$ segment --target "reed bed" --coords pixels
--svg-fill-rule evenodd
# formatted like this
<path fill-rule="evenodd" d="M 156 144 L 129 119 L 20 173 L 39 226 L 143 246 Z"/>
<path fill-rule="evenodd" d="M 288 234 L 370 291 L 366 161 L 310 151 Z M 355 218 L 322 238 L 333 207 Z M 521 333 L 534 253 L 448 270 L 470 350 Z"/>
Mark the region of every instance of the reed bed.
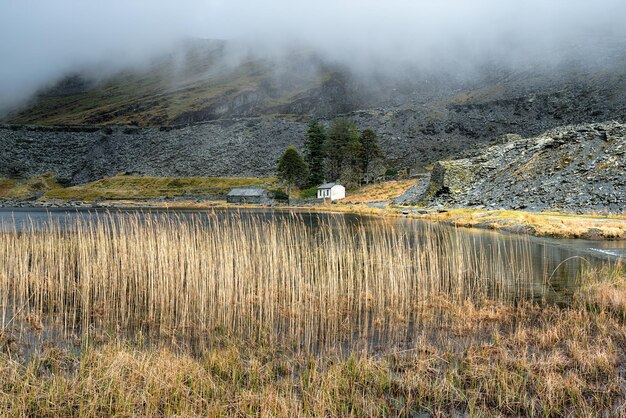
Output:
<path fill-rule="evenodd" d="M 0 289 L 3 327 L 55 328 L 66 334 L 78 333 L 83 337 L 96 330 L 114 334 L 139 335 L 152 339 L 181 338 L 205 343 L 218 336 L 286 342 L 309 351 L 356 345 L 394 347 L 410 344 L 425 319 L 441 318 L 441 302 L 456 304 L 529 299 L 542 290 L 526 244 L 505 245 L 504 241 L 488 246 L 477 243 L 475 237 L 460 234 L 454 229 L 432 225 L 415 232 L 384 223 L 348 225 L 343 218 L 318 220 L 313 227 L 297 216 L 279 220 L 210 214 L 185 217 L 144 214 L 130 214 L 76 220 L 71 223 L 46 222 L 0 233 Z"/>
<path fill-rule="evenodd" d="M 626 331 L 624 311 L 625 276 L 621 264 L 585 272 L 568 306 L 534 303 L 547 289 L 552 272 L 534 271 L 528 241 L 497 239 L 486 245 L 480 237 L 433 225 L 413 230 L 386 223 L 350 224 L 342 217 L 306 222 L 298 216 L 270 221 L 261 217 L 219 216 L 215 214 L 181 217 L 141 214 L 109 216 L 66 223 L 33 223 L 22 229 L 0 228 L 0 283 L 3 328 L 0 334 L 0 416 L 532 416 L 626 416 Z M 75 335 L 77 347 L 57 343 Z M 112 338 L 94 345 L 103 334 Z M 27 346 L 38 335 L 36 348 Z M 41 343 L 50 336 L 52 344 Z"/>

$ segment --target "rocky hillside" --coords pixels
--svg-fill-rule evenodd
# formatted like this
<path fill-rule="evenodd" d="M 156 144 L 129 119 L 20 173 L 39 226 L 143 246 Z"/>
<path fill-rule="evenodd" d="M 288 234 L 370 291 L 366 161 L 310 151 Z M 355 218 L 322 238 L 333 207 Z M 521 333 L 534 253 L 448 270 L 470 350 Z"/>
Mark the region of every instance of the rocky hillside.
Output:
<path fill-rule="evenodd" d="M 291 120 L 302 120 L 309 117 L 328 119 L 340 114 L 362 111 L 367 122 L 382 124 L 386 134 L 411 138 L 441 134 L 443 138 L 455 133 L 464 138 L 475 139 L 530 128 L 538 133 L 563 124 L 620 119 L 626 115 L 626 51 L 621 43 L 597 48 L 597 57 L 564 58 L 547 65 L 551 57 L 538 58 L 521 66 L 485 65 L 473 73 L 453 72 L 444 69 L 426 70 L 411 66 L 378 72 L 374 69 L 364 72 L 329 61 L 313 51 L 303 50 L 282 51 L 262 58 L 223 41 L 188 40 L 169 54 L 156 58 L 148 64 L 104 76 L 92 70 L 71 74 L 40 92 L 28 105 L 7 115 L 0 115 L 0 121 L 7 124 L 56 125 L 103 125 L 172 126 L 212 120 L 271 116 Z"/>
<path fill-rule="evenodd" d="M 419 199 L 433 205 L 481 206 L 494 208 L 586 212 L 623 212 L 626 205 L 626 124 L 614 122 L 570 126 L 551 130 L 537 137 L 527 138 L 511 135 L 504 136 L 501 144 L 486 148 L 479 156 L 466 159 L 440 161 L 435 165 L 427 192 Z"/>
<path fill-rule="evenodd" d="M 10 126 L 0 127 L 0 177 L 19 178 L 38 176 L 48 173 L 56 173 L 57 181 L 64 185 L 85 183 L 122 172 L 151 176 L 172 177 L 202 176 L 263 177 L 273 176 L 278 155 L 290 144 L 298 144 L 304 136 L 305 125 L 279 120 L 250 119 L 235 121 L 227 120 L 175 128 L 93 127 L 32 127 Z"/>

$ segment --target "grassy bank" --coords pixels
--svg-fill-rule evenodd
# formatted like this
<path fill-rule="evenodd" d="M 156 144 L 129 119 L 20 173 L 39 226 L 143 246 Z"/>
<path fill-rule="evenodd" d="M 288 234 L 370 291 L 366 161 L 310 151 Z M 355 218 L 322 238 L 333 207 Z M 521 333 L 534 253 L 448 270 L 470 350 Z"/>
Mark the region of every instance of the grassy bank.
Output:
<path fill-rule="evenodd" d="M 24 179 L 0 179 L 0 198 L 23 199 L 33 198 L 93 201 L 99 198 L 111 200 L 138 199 L 146 199 L 176 197 L 192 194 L 203 195 L 225 195 L 233 188 L 247 186 L 259 186 L 277 190 L 280 186 L 276 178 L 270 178 L 182 177 L 158 177 L 119 175 L 102 179 L 82 185 L 70 187 L 63 187 L 54 180 L 54 174 L 49 175 Z M 368 185 L 356 190 L 352 190 L 345 202 L 351 204 L 363 204 L 371 202 L 385 201 L 400 195 L 416 183 L 413 179 Z M 315 192 L 310 196 L 315 197 Z"/>
<path fill-rule="evenodd" d="M 353 204 L 365 204 L 373 202 L 380 202 L 387 201 L 400 196 L 416 183 L 416 180 L 400 180 L 396 181 L 388 181 L 383 183 L 379 183 L 367 185 L 357 190 L 351 191 L 346 198 L 342 200 L 342 203 Z"/>
<path fill-rule="evenodd" d="M 92 201 L 98 198 L 107 199 L 148 199 L 162 197 L 175 197 L 190 194 L 226 195 L 232 188 L 246 186 L 274 186 L 277 180 L 270 178 L 202 178 L 198 177 L 182 178 L 132 176 L 121 175 L 103 179 L 83 185 L 65 188 L 60 188 L 49 191 L 43 196 L 46 198 L 72 200 Z"/>
<path fill-rule="evenodd" d="M 9 199 L 30 199 L 34 198 L 72 200 L 90 202 L 100 199 L 107 199 L 111 200 L 168 198 L 189 195 L 226 195 L 232 188 L 247 186 L 259 186 L 271 188 L 277 188 L 277 180 L 273 178 L 259 178 L 189 177 L 180 178 L 174 177 L 156 177 L 119 175 L 105 178 L 87 184 L 70 187 L 63 187 L 55 181 L 53 174 L 25 179 L 0 179 L 0 198 Z"/>
<path fill-rule="evenodd" d="M 53 175 L 21 180 L 0 179 L 0 199 L 17 199 L 66 200 L 91 202 L 104 198 L 109 206 L 131 207 L 154 206 L 175 209 L 205 209 L 210 206 L 231 206 L 221 202 L 197 202 L 195 197 L 185 201 L 184 196 L 204 195 L 223 196 L 233 188 L 247 186 L 259 186 L 274 190 L 283 190 L 275 178 L 173 178 L 118 175 L 83 185 L 64 188 L 56 182 Z M 626 215 L 584 215 L 553 213 L 548 212 L 534 213 L 510 210 L 452 209 L 442 212 L 432 211 L 423 215 L 409 215 L 422 219 L 442 222 L 461 227 L 471 227 L 500 230 L 518 233 L 559 238 L 626 239 Z M 311 211 L 338 212 L 385 216 L 400 216 L 404 208 L 397 208 L 390 205 L 383 207 L 373 207 L 368 204 L 388 201 L 399 196 L 415 184 L 415 180 L 402 180 L 369 185 L 350 191 L 347 198 L 332 205 L 308 206 L 301 209 Z M 163 202 L 147 201 L 156 198 L 164 198 Z M 180 198 L 174 202 L 167 198 Z"/>
<path fill-rule="evenodd" d="M 0 198 L 9 199 L 32 199 L 42 195 L 49 191 L 61 188 L 55 179 L 53 175 L 48 175 L 44 176 L 36 177 L 25 179 L 0 179 Z"/>
<path fill-rule="evenodd" d="M 442 213 L 434 212 L 420 217 L 425 219 L 443 222 L 463 227 L 473 227 L 503 230 L 511 232 L 558 238 L 616 239 L 626 239 L 626 216 L 581 215 L 552 213 L 532 213 L 520 211 L 501 210 L 453 209 Z"/>

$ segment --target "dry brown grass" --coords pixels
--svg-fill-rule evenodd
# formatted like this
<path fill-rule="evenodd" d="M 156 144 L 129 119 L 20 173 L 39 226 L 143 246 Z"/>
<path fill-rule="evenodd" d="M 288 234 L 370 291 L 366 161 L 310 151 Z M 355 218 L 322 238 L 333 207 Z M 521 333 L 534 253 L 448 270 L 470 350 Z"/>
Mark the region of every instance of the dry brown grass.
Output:
<path fill-rule="evenodd" d="M 593 309 L 611 314 L 615 314 L 626 320 L 626 274 L 621 263 L 619 261 L 616 266 L 600 270 L 589 272 L 583 276 L 582 287 L 577 295 L 578 299 Z"/>
<path fill-rule="evenodd" d="M 455 307 L 451 304 L 449 321 L 431 323 L 430 333 L 411 350 L 375 356 L 364 354 L 314 356 L 261 344 L 246 344 L 234 341 L 206 351 L 196 358 L 169 348 L 141 349 L 119 342 L 85 350 L 79 354 L 52 348 L 34 356 L 25 364 L 18 363 L 6 354 L 0 354 L 0 416 L 196 416 L 412 416 L 425 413 L 436 416 L 463 414 L 475 416 L 622 416 L 626 411 L 626 379 L 621 371 L 625 361 L 626 334 L 624 323 L 612 317 L 583 310 L 504 305 Z"/>
<path fill-rule="evenodd" d="M 365 186 L 358 190 L 350 193 L 346 198 L 341 200 L 341 203 L 358 204 L 386 201 L 397 197 L 401 195 L 411 187 L 415 185 L 416 180 L 401 180 L 397 181 L 392 181 L 374 184 Z"/>
<path fill-rule="evenodd" d="M 570 307 L 541 307 L 524 300 L 523 290 L 532 282 L 529 255 L 523 244 L 508 255 L 495 243 L 491 253 L 448 228 L 431 227 L 424 232 L 425 241 L 412 242 L 414 236 L 387 226 L 349 227 L 341 222 L 328 222 L 311 231 L 296 217 L 281 223 L 199 216 L 191 220 L 134 215 L 123 218 L 77 223 L 64 230 L 54 223 L 31 231 L 0 233 L 0 304 L 3 308 L 3 330 L 0 334 L 0 416 L 414 416 L 418 414 L 488 416 L 623 416 L 626 412 L 626 324 L 618 309 L 623 301 L 624 277 L 621 267 L 589 272 Z M 50 344 L 50 331 L 61 331 L 55 344 Z M 191 347 L 188 342 L 200 340 L 206 344 Z"/>
<path fill-rule="evenodd" d="M 455 209 L 442 213 L 435 213 L 423 216 L 428 219 L 447 222 L 457 226 L 470 227 L 483 227 L 529 233 L 538 236 L 545 236 L 563 238 L 621 239 L 626 238 L 626 222 L 620 216 L 608 216 L 604 217 L 580 215 L 571 215 L 551 213 L 533 213 L 518 211 L 494 210 Z"/>

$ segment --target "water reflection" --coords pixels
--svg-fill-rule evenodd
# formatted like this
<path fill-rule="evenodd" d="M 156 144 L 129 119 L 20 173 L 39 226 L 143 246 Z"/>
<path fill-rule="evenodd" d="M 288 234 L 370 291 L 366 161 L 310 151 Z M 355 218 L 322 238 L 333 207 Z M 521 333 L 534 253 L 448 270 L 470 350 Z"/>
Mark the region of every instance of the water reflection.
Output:
<path fill-rule="evenodd" d="M 204 219 L 197 214 L 210 214 L 222 219 L 237 217 L 243 221 L 248 221 L 253 218 L 268 222 L 297 218 L 314 230 L 321 223 L 341 222 L 351 226 L 385 223 L 394 225 L 398 228 L 407 232 L 410 239 L 420 239 L 427 224 L 423 221 L 407 218 L 387 218 L 341 213 L 326 213 L 299 211 L 273 210 L 264 208 L 256 209 L 232 209 L 218 208 L 205 211 L 191 210 L 180 210 L 172 211 L 163 209 L 125 210 L 63 209 L 0 208 L 0 231 L 17 230 L 36 230 L 52 222 L 61 225 L 72 225 L 78 218 L 87 222 L 101 219 L 133 217 L 139 214 L 161 217 L 175 217 L 182 220 Z M 473 245 L 499 253 L 512 254 L 520 251 L 521 246 L 527 247 L 538 288 L 544 288 L 544 280 L 549 279 L 549 287 L 556 293 L 569 291 L 574 286 L 581 269 L 586 266 L 597 266 L 626 257 L 626 241 L 594 241 L 570 239 L 551 239 L 522 236 L 494 231 L 462 228 L 454 231 L 459 239 L 472 239 Z"/>
<path fill-rule="evenodd" d="M 51 333 L 52 324 L 29 324 L 51 313 L 49 321 L 62 320 L 55 312 L 64 303 L 73 304 L 62 319 L 63 329 L 71 334 L 79 329 L 108 330 L 126 316 L 132 315 L 125 332 L 159 338 L 180 331 L 192 334 L 197 341 L 225 330 L 233 331 L 262 329 L 251 325 L 257 320 L 268 328 L 267 335 L 289 335 L 302 337 L 307 348 L 320 343 L 334 347 L 359 341 L 381 345 L 391 341 L 399 345 L 413 340 L 415 332 L 423 332 L 423 319 L 435 312 L 428 295 L 451 295 L 456 302 L 468 301 L 473 294 L 489 297 L 503 295 L 509 300 L 534 298 L 551 302 L 565 301 L 575 286 L 581 267 L 599 265 L 606 260 L 582 246 L 482 230 L 459 229 L 403 218 L 382 218 L 345 214 L 293 212 L 277 210 L 161 211 L 47 211 L 17 210 L 0 212 L 3 231 L 19 231 L 14 235 L 16 242 L 25 237 L 25 247 L 13 247 L 14 260 L 21 260 L 24 248 L 28 248 L 43 274 L 33 274 L 33 281 L 21 273 L 38 271 L 27 263 L 7 276 L 24 282 L 25 293 L 11 303 L 3 302 L 5 313 L 32 303 L 31 296 L 46 285 L 49 297 L 58 298 L 58 304 L 46 305 L 45 297 L 37 302 L 46 309 L 33 310 L 37 315 L 24 319 L 18 326 L 30 325 Z M 121 283 L 133 285 L 121 293 L 116 290 L 102 300 L 109 304 L 119 303 L 120 294 L 136 305 L 145 293 L 129 293 L 135 288 L 144 289 L 146 281 L 156 278 L 181 277 L 172 281 L 172 308 L 162 325 L 153 315 L 146 319 L 143 310 L 133 311 L 114 309 L 103 317 L 98 312 L 104 305 L 84 305 L 72 288 L 84 280 L 105 285 L 111 270 L 116 270 Z M 83 260 L 80 269 L 74 271 L 74 259 L 64 260 L 64 250 L 54 252 L 57 262 L 65 260 L 64 268 L 49 277 L 69 278 L 71 299 L 58 295 L 54 280 L 41 281 L 50 264 L 40 262 L 47 248 L 59 248 L 59 243 L 75 250 L 71 253 Z M 204 317 L 189 316 L 190 322 L 181 322 L 176 306 L 186 306 L 187 280 L 193 276 L 195 285 L 203 286 L 219 266 L 221 275 L 210 283 L 209 298 L 192 307 Z M 116 226 L 129 219 L 133 220 L 129 232 L 142 232 L 135 238 L 108 241 L 115 228 L 105 228 L 98 240 L 83 232 L 83 224 Z M 44 230 L 51 225 L 59 225 L 51 232 L 58 235 L 40 248 L 38 235 L 28 235 L 28 231 Z M 214 295 L 221 295 L 228 282 L 236 286 L 238 299 L 217 297 L 219 304 L 211 304 Z M 161 258 L 144 257 L 152 242 L 170 250 Z M 161 221 L 160 238 L 175 237 L 164 241 L 155 238 L 152 228 L 134 227 Z M 128 254 L 129 260 L 140 260 L 134 272 L 127 264 L 116 261 L 116 254 Z M 85 294 L 95 298 L 108 294 L 95 285 Z M 272 306 L 276 292 L 282 292 L 287 305 Z M 82 253 L 74 248 L 82 237 L 91 243 Z M 191 246 L 182 250 L 177 237 L 180 231 Z M 274 264 L 265 263 L 267 252 L 278 247 L 281 252 L 274 251 Z M 203 246 L 198 236 L 213 239 L 213 245 Z M 323 244 L 338 237 L 337 245 L 327 247 Z M 240 242 L 227 232 L 240 232 Z M 280 234 L 290 228 L 296 227 L 297 233 Z M 245 256 L 237 259 L 232 257 L 238 249 Z M 91 260 L 107 269 L 91 268 Z M 149 297 L 155 300 L 163 296 L 159 291 Z M 224 241 L 228 241 L 231 251 L 225 254 Z M 307 279 L 303 282 L 291 280 L 301 275 Z M 328 258 L 328 248 L 338 250 Z M 135 281 L 126 282 L 132 274 Z M 182 269 L 171 268 L 181 263 Z M 160 307 L 150 302 L 145 306 Z"/>

